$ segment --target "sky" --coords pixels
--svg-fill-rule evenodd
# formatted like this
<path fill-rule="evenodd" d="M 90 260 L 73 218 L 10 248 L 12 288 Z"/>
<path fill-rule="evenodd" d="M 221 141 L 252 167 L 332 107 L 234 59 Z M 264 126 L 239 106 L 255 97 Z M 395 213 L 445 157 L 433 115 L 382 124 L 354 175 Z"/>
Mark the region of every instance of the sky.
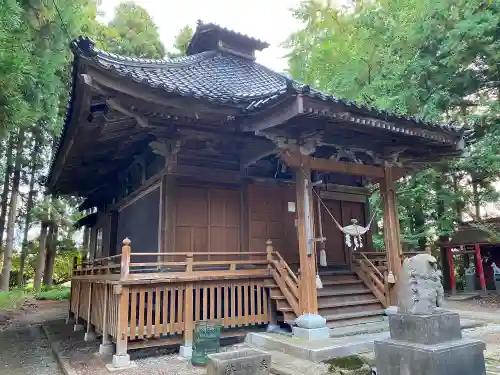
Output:
<path fill-rule="evenodd" d="M 290 34 L 300 26 L 299 22 L 293 18 L 290 8 L 296 7 L 301 0 L 252 0 L 248 1 L 236 0 L 185 0 L 181 1 L 163 0 L 134 0 L 135 3 L 145 8 L 152 17 L 159 29 L 161 39 L 167 49 L 171 48 L 176 35 L 183 26 L 189 25 L 195 29 L 197 20 L 201 20 L 206 23 L 212 22 L 228 28 L 268 42 L 271 46 L 257 54 L 257 61 L 262 64 L 276 71 L 284 71 L 287 65 L 283 57 L 287 51 L 279 46 Z M 104 20 L 113 18 L 114 8 L 122 1 L 118 0 L 103 0 L 100 10 L 104 13 Z"/>

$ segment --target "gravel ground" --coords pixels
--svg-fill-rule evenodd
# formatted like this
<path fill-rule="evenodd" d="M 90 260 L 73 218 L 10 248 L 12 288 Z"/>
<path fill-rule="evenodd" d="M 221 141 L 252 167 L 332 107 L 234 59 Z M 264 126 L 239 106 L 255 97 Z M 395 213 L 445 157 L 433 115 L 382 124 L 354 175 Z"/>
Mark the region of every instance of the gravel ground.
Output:
<path fill-rule="evenodd" d="M 105 367 L 106 364 L 111 363 L 111 356 L 103 356 L 96 354 L 99 346 L 99 341 L 87 342 L 83 341 L 84 332 L 73 332 L 72 326 L 68 325 L 62 320 L 47 322 L 44 326 L 49 333 L 51 338 L 51 342 L 57 346 L 61 356 L 64 360 L 68 362 L 77 375 L 109 375 L 109 371 Z M 206 374 L 205 368 L 192 366 L 189 361 L 177 355 L 177 348 L 173 354 L 173 349 L 148 349 L 146 350 L 137 350 L 129 352 L 132 360 L 136 363 L 137 367 L 123 371 L 123 374 L 130 375 L 193 375 Z M 235 345 L 224 346 L 221 351 L 235 350 L 244 347 L 246 344 L 233 344 Z"/>
<path fill-rule="evenodd" d="M 20 311 L 11 314 L 7 325 L 3 325 L 0 334 L 0 374 L 5 375 L 62 375 L 51 349 L 45 336 L 41 330 L 39 323 L 43 322 L 48 317 L 55 318 L 53 317 L 64 316 L 67 310 L 66 304 L 59 303 L 43 304 L 28 303 L 24 305 Z"/>
<path fill-rule="evenodd" d="M 483 312 L 495 313 L 500 315 L 500 295 L 490 294 L 484 297 L 469 299 L 470 300 L 458 301 L 446 300 L 445 304 L 445 308 L 448 308 L 462 310 L 467 310 Z"/>

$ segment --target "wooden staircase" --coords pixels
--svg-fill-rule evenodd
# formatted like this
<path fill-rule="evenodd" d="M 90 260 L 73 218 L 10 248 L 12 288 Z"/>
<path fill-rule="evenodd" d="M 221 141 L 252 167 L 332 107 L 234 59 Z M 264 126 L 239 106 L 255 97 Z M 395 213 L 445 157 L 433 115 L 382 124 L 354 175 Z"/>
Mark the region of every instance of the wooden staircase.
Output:
<path fill-rule="evenodd" d="M 377 321 L 382 321 L 384 314 L 384 307 L 379 299 L 375 296 L 373 292 L 355 272 L 339 271 L 321 271 L 320 276 L 323 284 L 323 288 L 318 290 L 318 306 L 319 314 L 327 319 L 327 325 L 332 328 L 341 326 L 372 322 Z M 270 298 L 276 302 L 276 308 L 278 312 L 282 314 L 282 320 L 287 323 L 292 324 L 297 316 L 296 311 L 292 308 L 276 283 L 270 280 L 267 285 L 270 290 Z"/>

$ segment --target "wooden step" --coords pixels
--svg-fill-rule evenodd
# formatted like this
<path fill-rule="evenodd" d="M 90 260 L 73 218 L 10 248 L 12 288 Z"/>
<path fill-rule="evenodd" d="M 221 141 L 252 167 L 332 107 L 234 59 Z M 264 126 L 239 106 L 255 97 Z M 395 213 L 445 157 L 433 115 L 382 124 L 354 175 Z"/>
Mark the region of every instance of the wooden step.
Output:
<path fill-rule="evenodd" d="M 348 279 L 346 280 L 322 280 L 323 287 L 328 286 L 333 286 L 348 285 L 361 284 L 364 282 L 360 279 Z"/>
<path fill-rule="evenodd" d="M 379 304 L 380 302 L 377 298 L 374 298 L 370 299 L 366 299 L 357 301 L 337 302 L 319 302 L 318 304 L 318 308 L 339 308 L 344 307 L 357 306 L 375 304 Z"/>
<path fill-rule="evenodd" d="M 264 287 L 271 288 L 277 288 L 278 286 L 275 282 L 274 280 L 269 280 L 269 279 L 264 281 Z"/>
<path fill-rule="evenodd" d="M 385 314 L 385 310 L 381 309 L 379 310 L 373 310 L 354 312 L 341 314 L 337 314 L 325 316 L 323 317 L 329 322 L 334 321 L 349 320 L 349 319 L 362 318 L 372 316 L 381 316 Z"/>
<path fill-rule="evenodd" d="M 361 289 L 362 288 L 352 289 L 342 289 L 338 290 L 331 288 L 324 288 L 322 289 L 318 289 L 317 292 L 318 298 L 323 297 L 345 296 L 351 295 L 366 294 L 372 294 L 371 290 L 367 288 Z"/>
<path fill-rule="evenodd" d="M 320 276 L 346 276 L 344 275 L 353 276 L 357 276 L 356 273 L 351 270 L 323 270 L 320 268 L 318 272 Z"/>
<path fill-rule="evenodd" d="M 287 298 L 281 294 L 274 294 L 271 292 L 270 298 L 274 300 L 284 300 Z"/>

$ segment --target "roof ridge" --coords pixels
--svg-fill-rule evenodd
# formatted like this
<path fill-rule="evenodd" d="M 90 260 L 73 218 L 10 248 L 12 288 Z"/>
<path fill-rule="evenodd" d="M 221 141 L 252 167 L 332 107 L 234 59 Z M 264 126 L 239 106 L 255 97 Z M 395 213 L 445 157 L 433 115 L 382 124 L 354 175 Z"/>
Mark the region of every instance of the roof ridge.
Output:
<path fill-rule="evenodd" d="M 91 59 L 98 59 L 112 63 L 121 64 L 133 67 L 152 68 L 180 68 L 189 66 L 210 58 L 218 54 L 218 51 L 206 51 L 195 55 L 161 59 L 141 58 L 126 56 L 102 50 L 96 47 L 94 42 L 89 37 L 81 36 L 71 42 L 71 46 L 74 53 L 81 56 Z"/>

